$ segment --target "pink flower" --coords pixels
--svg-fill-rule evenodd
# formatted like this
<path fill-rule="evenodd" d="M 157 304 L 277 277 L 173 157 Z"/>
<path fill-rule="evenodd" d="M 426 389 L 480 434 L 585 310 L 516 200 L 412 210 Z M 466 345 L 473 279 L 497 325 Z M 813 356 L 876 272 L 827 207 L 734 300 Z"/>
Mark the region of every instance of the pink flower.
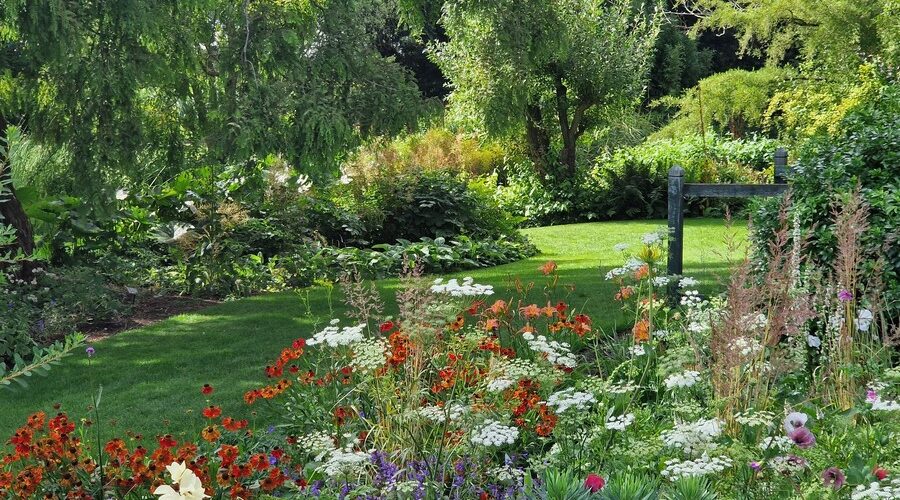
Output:
<path fill-rule="evenodd" d="M 816 441 L 815 437 L 811 431 L 805 427 L 798 427 L 791 431 L 788 436 L 797 446 L 803 449 L 811 448 L 815 445 Z"/>
<path fill-rule="evenodd" d="M 602 489 L 605 485 L 605 480 L 601 476 L 592 473 L 588 475 L 584 483 L 585 488 L 589 489 L 593 493 L 598 491 Z"/>
<path fill-rule="evenodd" d="M 847 289 L 843 289 L 838 292 L 838 299 L 842 302 L 848 302 L 852 300 L 853 296 L 850 291 L 846 290 Z"/>
<path fill-rule="evenodd" d="M 868 389 L 867 392 L 866 397 L 866 401 L 870 403 L 872 403 L 878 400 L 878 396 L 875 390 L 872 389 Z"/>
<path fill-rule="evenodd" d="M 845 476 L 841 469 L 836 467 L 832 467 L 825 470 L 822 474 L 823 484 L 825 487 L 829 487 L 835 490 L 838 490 L 845 484 L 846 480 Z"/>

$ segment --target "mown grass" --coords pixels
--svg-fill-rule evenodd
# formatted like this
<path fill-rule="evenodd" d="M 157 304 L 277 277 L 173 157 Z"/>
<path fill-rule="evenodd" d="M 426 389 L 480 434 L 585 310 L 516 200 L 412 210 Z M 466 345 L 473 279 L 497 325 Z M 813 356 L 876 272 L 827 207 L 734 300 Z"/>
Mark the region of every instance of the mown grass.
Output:
<path fill-rule="evenodd" d="M 0 392 L 0 436 L 9 436 L 32 411 L 43 410 L 53 414 L 55 403 L 76 419 L 90 417 L 88 406 L 101 385 L 100 419 L 107 438 L 130 430 L 148 436 L 167 433 L 194 437 L 203 424 L 199 410 L 208 403 L 199 388 L 206 382 L 216 387 L 211 402 L 221 406 L 227 415 L 255 419 L 242 400 L 242 393 L 265 382 L 261 369 L 295 338 L 308 336 L 330 319 L 326 289 L 318 288 L 300 292 L 270 294 L 229 302 L 194 313 L 177 316 L 147 328 L 126 332 L 95 344 L 96 354 L 91 360 L 80 350 L 53 369 L 48 377 L 32 379 L 26 391 Z M 603 278 L 607 270 L 621 264 L 621 256 L 611 248 L 618 242 L 637 244 L 642 235 L 659 227 L 664 221 L 629 221 L 566 225 L 525 230 L 542 253 L 535 257 L 507 265 L 455 274 L 473 276 L 477 282 L 494 285 L 500 298 L 513 278 L 544 283 L 538 267 L 549 259 L 558 263 L 562 283 L 575 284 L 569 303 L 592 316 L 595 327 L 608 332 L 625 323 L 613 298 L 615 287 Z M 685 274 L 700 278 L 707 290 L 714 289 L 729 267 L 724 245 L 725 225 L 721 220 L 695 219 L 686 223 Z M 383 297 L 390 300 L 398 286 L 398 280 L 382 280 L 377 283 Z M 333 298 L 335 317 L 344 315 L 337 290 Z M 735 227 L 739 240 L 746 236 L 746 227 Z M 310 316 L 301 296 L 308 297 Z"/>

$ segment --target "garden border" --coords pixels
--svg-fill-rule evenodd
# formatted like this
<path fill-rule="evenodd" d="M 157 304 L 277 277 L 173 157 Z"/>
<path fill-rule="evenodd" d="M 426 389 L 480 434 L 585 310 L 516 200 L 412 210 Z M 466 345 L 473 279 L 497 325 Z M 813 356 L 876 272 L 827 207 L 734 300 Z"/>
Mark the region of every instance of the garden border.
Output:
<path fill-rule="evenodd" d="M 684 169 L 676 164 L 668 172 L 668 250 L 667 275 L 671 277 L 681 275 L 683 271 L 684 217 L 684 200 L 687 196 L 721 198 L 739 198 L 780 196 L 788 190 L 787 177 L 789 170 L 787 166 L 788 150 L 778 147 L 774 154 L 774 184 L 708 184 L 684 182 Z M 678 280 L 672 278 L 667 289 L 670 303 L 677 301 L 679 286 Z"/>

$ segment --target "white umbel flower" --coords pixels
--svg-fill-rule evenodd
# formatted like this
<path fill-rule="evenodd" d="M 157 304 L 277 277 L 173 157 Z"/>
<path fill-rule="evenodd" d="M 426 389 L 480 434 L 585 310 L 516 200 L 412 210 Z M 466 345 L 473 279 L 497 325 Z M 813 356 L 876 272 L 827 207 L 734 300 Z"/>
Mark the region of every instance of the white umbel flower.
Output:
<path fill-rule="evenodd" d="M 473 278 L 469 277 L 465 277 L 461 283 L 456 279 L 451 279 L 444 284 L 443 279 L 437 279 L 431 287 L 433 293 L 447 294 L 454 297 L 475 296 L 484 296 L 493 294 L 493 286 L 489 285 L 475 284 Z"/>
<path fill-rule="evenodd" d="M 686 370 L 683 372 L 670 375 L 666 379 L 664 383 L 667 389 L 685 388 L 693 386 L 700 380 L 700 376 L 699 372 L 691 370 Z"/>
<path fill-rule="evenodd" d="M 509 444 L 513 444 L 518 437 L 519 431 L 516 427 L 506 426 L 494 420 L 488 420 L 474 431 L 470 439 L 473 444 L 491 447 L 497 447 Z"/>

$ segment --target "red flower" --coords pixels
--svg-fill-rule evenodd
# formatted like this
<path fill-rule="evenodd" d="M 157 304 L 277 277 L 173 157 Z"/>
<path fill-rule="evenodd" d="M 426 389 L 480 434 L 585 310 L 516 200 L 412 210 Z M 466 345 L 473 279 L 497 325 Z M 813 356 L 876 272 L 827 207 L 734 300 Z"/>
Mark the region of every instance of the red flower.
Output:
<path fill-rule="evenodd" d="M 395 325 L 392 321 L 386 321 L 380 325 L 380 332 L 385 333 L 393 329 Z"/>
<path fill-rule="evenodd" d="M 220 407 L 210 405 L 206 408 L 204 408 L 202 412 L 205 418 L 209 419 L 213 419 L 218 418 L 222 412 Z"/>
<path fill-rule="evenodd" d="M 159 446 L 162 448 L 172 448 L 176 446 L 177 442 L 170 434 L 166 434 L 166 435 L 158 437 Z"/>
<path fill-rule="evenodd" d="M 605 486 L 605 482 L 604 478 L 594 473 L 588 475 L 584 483 L 585 488 L 589 489 L 592 493 L 596 492 L 600 490 Z"/>
<path fill-rule="evenodd" d="M 213 387 L 209 384 L 204 384 L 201 389 L 201 393 L 205 395 L 209 395 L 210 394 L 214 391 Z"/>
<path fill-rule="evenodd" d="M 876 465 L 873 471 L 874 476 L 880 481 L 882 481 L 888 477 L 888 472 L 887 470 Z"/>

